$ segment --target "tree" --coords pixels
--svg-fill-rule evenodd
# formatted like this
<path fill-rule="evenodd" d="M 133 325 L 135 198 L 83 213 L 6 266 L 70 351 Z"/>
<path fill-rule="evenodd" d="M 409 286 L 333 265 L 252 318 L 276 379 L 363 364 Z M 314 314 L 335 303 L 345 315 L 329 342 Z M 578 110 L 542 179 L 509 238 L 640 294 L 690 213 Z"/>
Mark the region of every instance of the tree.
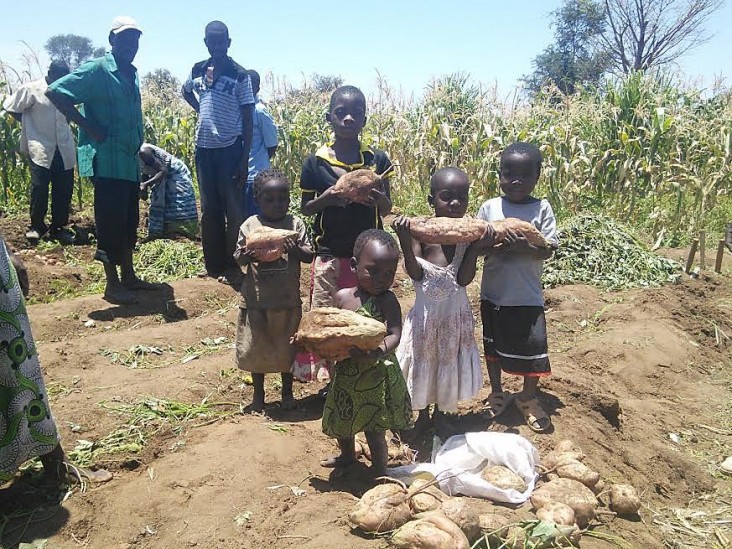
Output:
<path fill-rule="evenodd" d="M 332 75 L 328 75 L 314 74 L 312 77 L 312 82 L 313 86 L 318 92 L 325 93 L 330 93 L 339 87 L 343 84 L 343 80 L 340 76 Z"/>
<path fill-rule="evenodd" d="M 158 68 L 153 71 L 148 73 L 142 77 L 142 88 L 147 92 L 157 97 L 166 98 L 177 97 L 181 86 L 179 81 L 168 69 L 162 68 Z"/>
<path fill-rule="evenodd" d="M 607 68 L 607 57 L 599 41 L 605 27 L 605 16 L 602 2 L 594 0 L 565 0 L 560 8 L 552 12 L 554 32 L 554 44 L 550 45 L 532 61 L 534 72 L 530 75 L 523 78 L 526 89 L 535 94 L 548 84 L 555 84 L 564 94 L 572 94 L 578 85 L 597 85 Z"/>
<path fill-rule="evenodd" d="M 96 56 L 103 55 L 105 50 L 104 48 L 95 48 L 89 38 L 82 36 L 71 34 L 62 34 L 60 35 L 55 35 L 48 39 L 44 47 L 52 59 L 60 59 L 66 62 L 69 66 L 72 71 L 86 60 Z"/>
<path fill-rule="evenodd" d="M 607 25 L 603 38 L 615 72 L 627 74 L 634 71 L 658 67 L 672 63 L 689 50 L 709 40 L 712 36 L 704 30 L 703 26 L 707 19 L 724 4 L 724 0 L 604 0 L 604 8 Z"/>

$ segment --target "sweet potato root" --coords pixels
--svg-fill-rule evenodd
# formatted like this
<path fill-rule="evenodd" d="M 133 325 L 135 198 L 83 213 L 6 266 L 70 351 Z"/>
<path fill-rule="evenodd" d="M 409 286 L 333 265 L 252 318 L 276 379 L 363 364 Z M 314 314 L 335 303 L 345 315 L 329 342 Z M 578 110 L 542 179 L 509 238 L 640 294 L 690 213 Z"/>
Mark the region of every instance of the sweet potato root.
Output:
<path fill-rule="evenodd" d="M 263 262 L 271 262 L 281 258 L 284 253 L 284 243 L 289 239 L 296 238 L 300 235 L 297 231 L 260 226 L 254 229 L 246 236 L 246 249 L 256 251 L 258 259 Z"/>
<path fill-rule="evenodd" d="M 355 312 L 336 308 L 326 307 L 324 308 L 315 308 L 304 314 L 297 332 L 294 337 L 295 343 L 325 359 L 340 360 L 348 356 L 352 346 L 364 351 L 370 351 L 375 349 L 382 343 L 386 333 L 385 325 L 379 321 L 362 316 Z"/>
<path fill-rule="evenodd" d="M 576 523 L 583 529 L 595 516 L 595 510 L 598 505 L 598 500 L 590 489 L 578 481 L 565 478 L 559 478 L 542 485 L 533 492 L 530 499 L 535 509 L 541 509 L 551 502 L 563 503 L 574 510 Z"/>
<path fill-rule="evenodd" d="M 636 515 L 641 506 L 641 502 L 636 490 L 633 486 L 625 484 L 615 484 L 610 487 L 610 508 L 620 515 Z"/>
<path fill-rule="evenodd" d="M 481 471 L 481 478 L 496 487 L 505 490 L 512 489 L 521 492 L 526 491 L 527 486 L 524 480 L 517 474 L 507 467 L 499 465 L 490 465 Z"/>
<path fill-rule="evenodd" d="M 348 517 L 352 524 L 365 532 L 385 532 L 393 530 L 403 525 L 413 517 L 409 506 L 406 489 L 397 484 L 383 484 L 375 487 L 365 493 L 357 503 Z"/>

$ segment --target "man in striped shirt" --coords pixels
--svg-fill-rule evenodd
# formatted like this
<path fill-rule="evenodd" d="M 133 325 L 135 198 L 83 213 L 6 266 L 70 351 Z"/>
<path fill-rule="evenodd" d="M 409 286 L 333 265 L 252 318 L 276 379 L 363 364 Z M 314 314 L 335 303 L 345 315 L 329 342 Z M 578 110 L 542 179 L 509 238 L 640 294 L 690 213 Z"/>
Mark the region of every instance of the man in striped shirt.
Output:
<path fill-rule="evenodd" d="M 246 215 L 242 189 L 247 179 L 249 154 L 252 138 L 254 99 L 250 79 L 245 69 L 233 61 L 227 54 L 231 42 L 226 25 L 219 21 L 213 21 L 206 26 L 204 41 L 211 57 L 194 65 L 190 76 L 183 86 L 182 93 L 184 98 L 198 113 L 195 160 L 201 201 L 201 234 L 206 271 L 201 275 L 218 278 L 222 282 L 235 285 L 241 282 L 241 272 L 233 258 L 239 228 Z"/>

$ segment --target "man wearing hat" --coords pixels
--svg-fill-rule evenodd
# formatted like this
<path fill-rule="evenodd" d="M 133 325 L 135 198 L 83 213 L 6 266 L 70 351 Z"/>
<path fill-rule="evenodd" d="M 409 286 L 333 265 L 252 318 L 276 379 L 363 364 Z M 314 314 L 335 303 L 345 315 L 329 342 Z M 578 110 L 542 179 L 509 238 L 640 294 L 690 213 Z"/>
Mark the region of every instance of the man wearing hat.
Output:
<path fill-rule="evenodd" d="M 50 65 L 46 77 L 24 84 L 3 102 L 3 108 L 22 123 L 20 143 L 20 152 L 29 157 L 31 178 L 30 225 L 25 237 L 34 245 L 46 234 L 64 244 L 71 244 L 73 237 L 66 227 L 69 221 L 69 211 L 73 192 L 74 168 L 76 161 L 75 143 L 68 122 L 45 95 L 48 85 L 69 73 L 69 66 L 63 60 L 53 60 Z M 48 209 L 49 182 L 52 186 L 51 225 L 47 227 L 45 220 Z"/>
<path fill-rule="evenodd" d="M 134 291 L 156 289 L 156 285 L 141 281 L 134 273 L 132 255 L 136 242 L 139 217 L 139 182 L 138 151 L 143 142 L 143 127 L 138 74 L 132 63 L 137 53 L 142 30 L 133 18 L 122 16 L 114 19 L 110 28 L 109 39 L 111 52 L 83 64 L 78 69 L 49 86 L 47 96 L 66 117 L 80 127 L 78 154 L 80 176 L 91 176 L 94 186 L 94 212 L 97 235 L 97 251 L 94 258 L 103 263 L 106 276 L 105 300 L 116 304 L 129 304 L 137 302 Z M 77 104 L 84 104 L 81 111 L 76 109 Z"/>

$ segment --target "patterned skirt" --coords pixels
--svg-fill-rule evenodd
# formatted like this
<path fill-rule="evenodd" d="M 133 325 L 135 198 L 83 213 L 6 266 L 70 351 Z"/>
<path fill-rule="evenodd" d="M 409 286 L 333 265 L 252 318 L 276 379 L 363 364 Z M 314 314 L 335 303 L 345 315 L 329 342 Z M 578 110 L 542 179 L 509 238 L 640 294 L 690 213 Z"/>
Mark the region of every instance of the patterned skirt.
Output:
<path fill-rule="evenodd" d="M 322 419 L 323 432 L 329 436 L 339 438 L 349 438 L 360 432 L 398 430 L 407 428 L 411 422 L 411 404 L 406 384 L 394 354 L 375 362 L 359 362 L 349 359 L 336 363 L 333 381 L 327 396 Z"/>

